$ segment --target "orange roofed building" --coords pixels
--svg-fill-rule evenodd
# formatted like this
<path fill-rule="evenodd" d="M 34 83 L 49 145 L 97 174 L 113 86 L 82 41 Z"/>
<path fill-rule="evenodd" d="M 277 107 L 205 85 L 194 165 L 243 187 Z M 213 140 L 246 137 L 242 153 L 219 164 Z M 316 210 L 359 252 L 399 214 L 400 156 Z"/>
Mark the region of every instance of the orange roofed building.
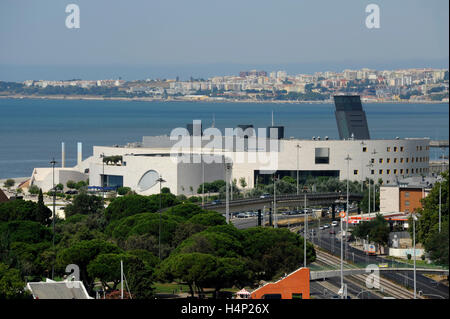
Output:
<path fill-rule="evenodd" d="M 251 294 L 251 299 L 310 299 L 310 272 L 309 268 L 304 268 L 302 267 L 294 272 L 279 280 L 273 283 L 269 283 L 255 290 Z"/>

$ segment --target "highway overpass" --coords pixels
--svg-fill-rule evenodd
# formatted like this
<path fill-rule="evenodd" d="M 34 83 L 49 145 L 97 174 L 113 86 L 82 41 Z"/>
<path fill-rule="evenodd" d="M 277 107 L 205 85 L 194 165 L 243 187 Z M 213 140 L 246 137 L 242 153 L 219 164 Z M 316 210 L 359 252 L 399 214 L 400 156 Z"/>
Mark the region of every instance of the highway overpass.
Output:
<path fill-rule="evenodd" d="M 299 195 L 277 195 L 276 198 L 277 207 L 288 207 L 293 208 L 297 207 L 304 208 L 305 196 L 306 194 L 306 203 L 307 207 L 316 206 L 328 206 L 334 203 L 342 203 L 346 201 L 346 194 L 333 192 L 335 193 L 303 193 Z M 266 198 L 251 198 L 229 201 L 229 206 L 230 212 L 243 211 L 254 211 L 266 207 L 266 209 L 272 207 L 273 201 L 273 196 Z M 225 200 L 218 204 L 205 204 L 204 209 L 213 210 L 224 214 L 226 209 Z M 349 196 L 349 202 L 361 201 L 363 197 L 362 194 L 355 194 L 351 193 Z"/>

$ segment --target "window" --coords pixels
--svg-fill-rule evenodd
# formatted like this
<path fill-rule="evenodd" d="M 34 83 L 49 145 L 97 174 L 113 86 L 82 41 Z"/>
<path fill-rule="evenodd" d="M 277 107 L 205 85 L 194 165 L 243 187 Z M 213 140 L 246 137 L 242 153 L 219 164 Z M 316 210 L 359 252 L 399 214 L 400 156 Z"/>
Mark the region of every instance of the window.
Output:
<path fill-rule="evenodd" d="M 383 170 L 381 168 L 379 171 L 379 174 L 383 174 Z"/>
<path fill-rule="evenodd" d="M 373 169 L 372 168 L 371 173 L 372 175 L 375 174 Z"/>
<path fill-rule="evenodd" d="M 410 206 L 410 202 L 408 200 L 406 201 L 405 202 L 405 206 Z"/>
<path fill-rule="evenodd" d="M 371 160 L 371 163 L 375 163 L 375 159 L 373 157 Z"/>
<path fill-rule="evenodd" d="M 403 174 L 404 170 L 402 169 L 400 169 L 400 174 Z"/>
<path fill-rule="evenodd" d="M 387 163 L 390 163 L 390 158 L 387 158 Z"/>
<path fill-rule="evenodd" d="M 400 158 L 400 163 L 403 163 L 404 159 L 402 158 Z"/>
<path fill-rule="evenodd" d="M 419 162 L 419 158 L 417 156 L 416 158 L 416 162 Z"/>
<path fill-rule="evenodd" d="M 422 151 L 422 146 L 420 146 L 420 151 Z"/>
<path fill-rule="evenodd" d="M 409 163 L 409 158 L 406 158 L 406 163 Z"/>
<path fill-rule="evenodd" d="M 405 192 L 405 198 L 409 198 L 410 194 L 409 192 Z"/>
<path fill-rule="evenodd" d="M 396 176 L 397 172 L 397 169 L 394 169 L 394 173 Z"/>
<path fill-rule="evenodd" d="M 390 147 L 387 147 L 387 152 L 390 152 Z"/>
<path fill-rule="evenodd" d="M 394 158 L 394 163 L 397 163 L 397 158 Z"/>
<path fill-rule="evenodd" d="M 367 152 L 367 147 L 363 147 L 363 152 Z"/>
<path fill-rule="evenodd" d="M 354 170 L 354 175 L 358 175 L 358 170 Z"/>
<path fill-rule="evenodd" d="M 381 164 L 383 163 L 383 159 L 381 157 L 379 160 L 380 165 Z"/>
<path fill-rule="evenodd" d="M 401 153 L 402 152 L 404 151 L 404 147 L 402 145 L 400 148 Z"/>
<path fill-rule="evenodd" d="M 390 174 L 391 170 L 389 169 L 387 169 L 386 174 Z"/>
<path fill-rule="evenodd" d="M 315 148 L 315 164 L 329 164 L 329 148 Z"/>
<path fill-rule="evenodd" d="M 396 147 L 394 147 L 394 152 L 397 152 L 398 148 Z"/>
<path fill-rule="evenodd" d="M 409 174 L 409 169 L 406 169 L 406 174 Z"/>
<path fill-rule="evenodd" d="M 414 157 L 412 157 L 411 160 L 412 163 L 414 163 Z"/>

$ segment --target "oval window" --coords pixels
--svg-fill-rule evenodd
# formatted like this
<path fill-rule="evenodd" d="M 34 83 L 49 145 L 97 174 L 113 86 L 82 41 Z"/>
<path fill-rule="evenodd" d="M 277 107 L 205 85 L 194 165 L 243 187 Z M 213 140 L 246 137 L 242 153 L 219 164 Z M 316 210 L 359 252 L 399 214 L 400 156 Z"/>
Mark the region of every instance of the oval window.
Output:
<path fill-rule="evenodd" d="M 138 188 L 140 191 L 144 191 L 149 189 L 155 185 L 156 184 L 159 177 L 159 174 L 154 170 L 149 170 L 141 177 L 138 183 Z"/>

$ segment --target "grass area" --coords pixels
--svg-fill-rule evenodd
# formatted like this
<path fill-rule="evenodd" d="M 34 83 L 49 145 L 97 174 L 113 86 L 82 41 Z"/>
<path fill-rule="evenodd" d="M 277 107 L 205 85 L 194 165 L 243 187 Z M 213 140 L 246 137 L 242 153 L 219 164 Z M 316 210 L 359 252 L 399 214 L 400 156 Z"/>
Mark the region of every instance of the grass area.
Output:
<path fill-rule="evenodd" d="M 157 294 L 171 294 L 176 293 L 174 294 L 186 293 L 190 294 L 189 286 L 184 284 L 170 283 L 155 283 L 154 285 L 155 291 L 153 291 Z M 235 293 L 236 292 L 241 290 L 235 287 L 234 287 L 232 288 L 224 288 L 220 290 L 223 291 L 227 291 Z M 204 288 L 204 291 L 205 295 L 212 295 L 213 291 L 214 293 L 214 288 Z M 246 287 L 247 290 L 251 291 L 252 289 Z"/>
<path fill-rule="evenodd" d="M 448 269 L 448 267 L 447 267 L 433 263 L 430 263 L 430 264 L 426 261 L 419 259 L 417 259 L 416 262 L 416 267 L 431 268 L 441 268 Z M 386 256 L 385 258 L 396 262 L 403 263 L 410 265 L 412 265 L 414 264 L 414 260 L 413 259 L 409 260 L 391 256 Z"/>
<path fill-rule="evenodd" d="M 175 283 L 155 283 L 154 285 L 155 291 L 153 292 L 157 293 L 172 294 L 175 290 L 176 295 L 178 293 L 188 293 L 190 292 L 189 287 L 188 285 L 179 284 Z"/>

